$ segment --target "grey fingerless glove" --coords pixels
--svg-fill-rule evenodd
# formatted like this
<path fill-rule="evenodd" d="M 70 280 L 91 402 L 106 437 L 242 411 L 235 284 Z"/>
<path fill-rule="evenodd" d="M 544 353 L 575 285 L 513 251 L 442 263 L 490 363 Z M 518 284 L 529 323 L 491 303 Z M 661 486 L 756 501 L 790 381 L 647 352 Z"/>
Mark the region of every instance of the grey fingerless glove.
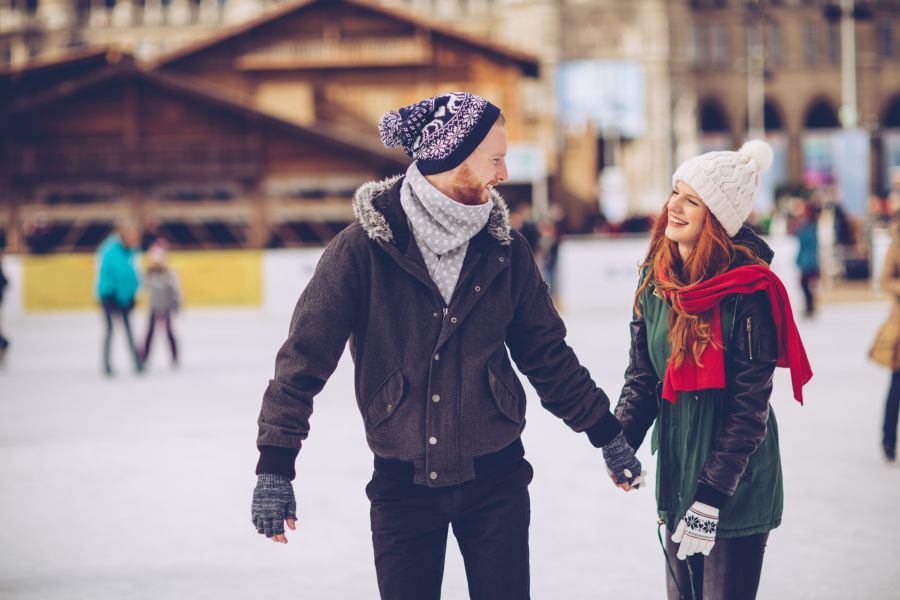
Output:
<path fill-rule="evenodd" d="M 258 476 L 257 484 L 254 490 L 251 508 L 252 521 L 258 532 L 270 538 L 276 535 L 284 534 L 284 523 L 286 519 L 296 519 L 296 504 L 292 485 L 289 479 L 282 475 L 263 473 Z"/>
<path fill-rule="evenodd" d="M 617 484 L 632 483 L 642 476 L 642 466 L 621 430 L 608 444 L 602 447 L 603 456 L 609 472 Z"/>

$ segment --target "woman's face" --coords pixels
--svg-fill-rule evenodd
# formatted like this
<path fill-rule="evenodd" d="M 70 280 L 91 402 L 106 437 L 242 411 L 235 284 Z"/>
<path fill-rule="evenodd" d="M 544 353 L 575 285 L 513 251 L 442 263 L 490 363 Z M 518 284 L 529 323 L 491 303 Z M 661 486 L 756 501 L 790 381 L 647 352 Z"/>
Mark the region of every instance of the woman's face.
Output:
<path fill-rule="evenodd" d="M 668 216 L 668 221 L 665 232 L 667 238 L 679 244 L 679 248 L 683 257 L 693 248 L 701 232 L 708 210 L 696 191 L 690 186 L 682 181 L 678 181 L 667 202 Z"/>

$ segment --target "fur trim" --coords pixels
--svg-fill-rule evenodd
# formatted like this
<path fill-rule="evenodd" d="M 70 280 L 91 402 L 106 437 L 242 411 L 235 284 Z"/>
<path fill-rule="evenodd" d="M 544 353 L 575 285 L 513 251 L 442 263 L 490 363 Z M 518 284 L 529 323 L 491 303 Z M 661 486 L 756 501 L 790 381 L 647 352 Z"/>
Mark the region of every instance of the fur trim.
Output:
<path fill-rule="evenodd" d="M 393 187 L 403 175 L 398 175 L 379 181 L 375 181 L 364 184 L 356 192 L 353 197 L 352 206 L 355 217 L 370 239 L 379 239 L 389 242 L 393 241 L 393 233 L 384 215 L 374 207 L 374 199 Z M 490 213 L 487 226 L 489 233 L 503 245 L 510 245 L 512 238 L 508 206 L 496 190 L 492 190 L 490 195 L 495 204 Z"/>
<path fill-rule="evenodd" d="M 497 191 L 492 189 L 491 193 L 491 197 L 494 202 L 494 206 L 491 211 L 488 222 L 488 229 L 491 235 L 503 245 L 510 245 L 512 240 L 509 210 L 505 201 Z"/>
<path fill-rule="evenodd" d="M 375 208 L 373 203 L 375 198 L 390 189 L 404 175 L 399 175 L 382 180 L 366 183 L 359 188 L 354 195 L 352 205 L 354 215 L 362 228 L 367 234 L 369 238 L 374 240 L 379 239 L 389 242 L 393 241 L 393 234 L 384 215 Z"/>

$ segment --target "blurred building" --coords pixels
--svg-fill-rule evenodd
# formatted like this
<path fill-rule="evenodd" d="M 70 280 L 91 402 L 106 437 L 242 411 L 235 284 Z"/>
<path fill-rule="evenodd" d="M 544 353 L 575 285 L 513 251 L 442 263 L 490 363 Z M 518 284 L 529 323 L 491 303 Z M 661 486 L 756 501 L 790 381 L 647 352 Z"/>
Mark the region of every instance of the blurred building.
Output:
<path fill-rule="evenodd" d="M 589 206 L 599 196 L 605 212 L 616 218 L 634 212 L 655 212 L 665 197 L 671 173 L 680 161 L 702 151 L 736 148 L 751 135 L 751 119 L 775 148 L 775 165 L 765 178 L 758 211 L 769 211 L 777 186 L 789 183 L 831 187 L 839 183 L 843 150 L 839 114 L 842 98 L 840 2 L 821 0 L 637 0 L 625 3 L 612 0 L 382 0 L 440 17 L 478 34 L 534 52 L 541 57 L 543 79 L 535 83 L 535 111 L 550 112 L 560 125 L 556 141 L 560 166 L 556 194 L 573 195 Z M 900 170 L 900 0 L 856 0 L 853 13 L 855 49 L 851 49 L 859 118 L 868 157 L 863 168 L 868 189 L 882 193 Z M 856 206 L 865 206 L 865 198 L 856 198 Z"/>
<path fill-rule="evenodd" d="M 20 65 L 39 55 L 55 53 L 74 46 L 111 44 L 142 59 L 149 59 L 201 38 L 230 24 L 245 21 L 260 14 L 273 5 L 278 4 L 279 0 L 0 0 L 0 64 Z"/>
<path fill-rule="evenodd" d="M 371 131 L 383 109 L 457 87 L 488 95 L 510 115 L 512 185 L 505 188 L 513 201 L 531 200 L 540 214 L 549 198 L 565 207 L 571 228 L 591 229 L 600 209 L 611 222 L 657 211 L 668 192 L 670 175 L 681 160 L 703 151 L 738 147 L 746 138 L 764 135 L 775 148 L 775 164 L 764 180 L 757 213 L 770 212 L 778 186 L 802 184 L 822 188 L 857 210 L 865 208 L 867 191 L 882 193 L 900 178 L 900 0 L 856 0 L 851 28 L 856 40 L 842 61 L 841 2 L 821 0 L 351 0 L 152 0 L 0 0 L 0 60 L 12 63 L 74 45 L 113 43 L 136 54 L 143 68 L 174 77 L 196 79 L 229 91 L 260 113 L 298 124 Z M 840 117 L 848 70 L 854 75 L 859 127 L 844 129 Z M 857 186 L 844 189 L 851 178 Z"/>
<path fill-rule="evenodd" d="M 3 222 L 12 225 L 8 237 L 13 249 L 28 248 L 33 252 L 91 250 L 118 218 L 131 217 L 183 248 L 258 247 L 326 242 L 353 218 L 349 198 L 360 183 L 403 171 L 409 160 L 400 152 L 381 147 L 376 124 L 385 111 L 443 91 L 465 89 L 484 95 L 503 107 L 513 148 L 526 142 L 531 125 L 521 103 L 521 81 L 538 75 L 538 63 L 530 56 L 462 34 L 438 23 L 360 0 L 297 0 L 277 7 L 149 61 L 137 61 L 116 49 L 74 49 L 61 58 L 38 57 L 22 66 L 0 70 L 0 197 L 4 198 Z"/>

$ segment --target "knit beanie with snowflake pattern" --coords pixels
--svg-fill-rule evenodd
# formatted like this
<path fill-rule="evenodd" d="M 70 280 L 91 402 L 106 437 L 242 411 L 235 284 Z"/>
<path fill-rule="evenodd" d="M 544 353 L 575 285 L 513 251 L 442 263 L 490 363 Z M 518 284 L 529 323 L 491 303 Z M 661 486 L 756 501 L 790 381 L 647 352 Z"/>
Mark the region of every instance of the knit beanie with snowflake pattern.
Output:
<path fill-rule="evenodd" d="M 679 180 L 689 185 L 698 193 L 705 204 L 730 236 L 735 236 L 752 210 L 759 187 L 760 174 L 769 168 L 773 160 L 773 150 L 766 142 L 759 140 L 752 140 L 745 143 L 739 151 L 716 151 L 694 157 L 684 162 L 673 174 L 672 182 L 673 187 Z"/>
<path fill-rule="evenodd" d="M 426 176 L 451 170 L 462 163 L 484 139 L 499 117 L 501 109 L 479 96 L 463 92 L 451 92 L 423 100 L 387 113 L 381 119 L 379 127 L 382 141 L 387 148 L 402 147 L 406 154 L 417 161 L 419 172 Z"/>

